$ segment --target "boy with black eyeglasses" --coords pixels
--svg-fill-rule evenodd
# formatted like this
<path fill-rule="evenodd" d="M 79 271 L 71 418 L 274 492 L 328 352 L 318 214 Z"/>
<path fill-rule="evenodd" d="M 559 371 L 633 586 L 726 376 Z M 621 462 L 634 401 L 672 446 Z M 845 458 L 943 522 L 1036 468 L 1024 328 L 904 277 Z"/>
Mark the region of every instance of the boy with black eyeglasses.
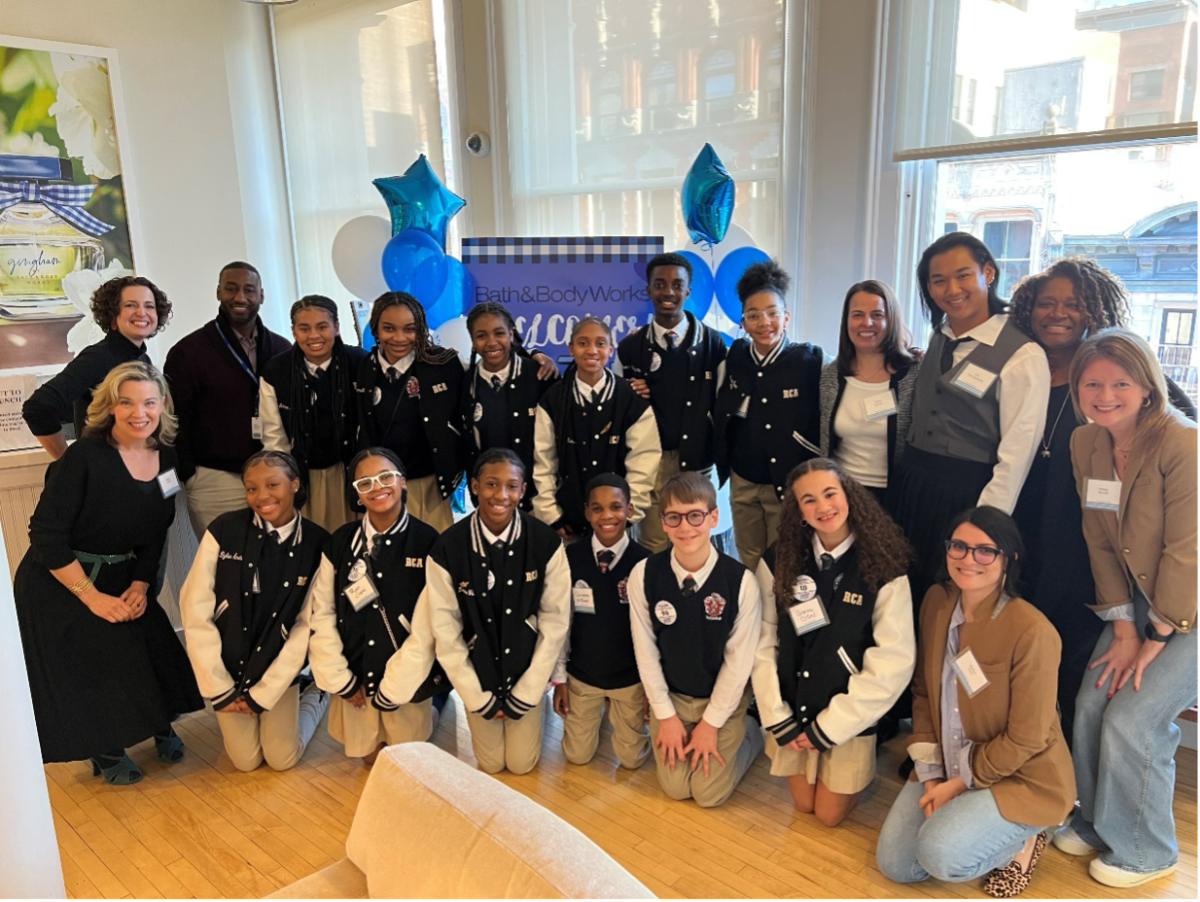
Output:
<path fill-rule="evenodd" d="M 693 798 L 702 808 L 724 804 L 764 744 L 758 723 L 746 717 L 749 695 L 748 684 L 761 625 L 760 589 L 751 573 L 733 558 L 718 553 L 709 538 L 719 519 L 713 483 L 697 472 L 684 472 L 669 479 L 661 489 L 662 525 L 673 546 L 637 564 L 630 573 L 628 589 L 635 656 L 651 711 L 650 731 L 660 785 L 671 799 Z"/>

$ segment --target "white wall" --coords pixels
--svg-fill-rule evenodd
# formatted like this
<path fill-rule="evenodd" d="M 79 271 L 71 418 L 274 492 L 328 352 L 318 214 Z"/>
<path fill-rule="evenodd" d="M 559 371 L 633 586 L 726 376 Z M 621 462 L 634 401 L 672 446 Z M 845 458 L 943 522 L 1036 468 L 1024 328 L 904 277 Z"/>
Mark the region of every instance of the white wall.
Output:
<path fill-rule="evenodd" d="M 160 285 L 173 300 L 174 320 L 151 352 L 160 363 L 171 343 L 212 318 L 216 310 L 215 289 L 220 266 L 233 259 L 247 259 L 261 270 L 267 299 L 263 314 L 271 328 L 283 329 L 296 287 L 284 195 L 278 121 L 275 109 L 265 8 L 231 0 L 0 0 L 0 34 L 114 48 L 117 52 L 127 132 L 118 135 L 132 218 L 136 225 L 134 252 L 138 271 Z"/>

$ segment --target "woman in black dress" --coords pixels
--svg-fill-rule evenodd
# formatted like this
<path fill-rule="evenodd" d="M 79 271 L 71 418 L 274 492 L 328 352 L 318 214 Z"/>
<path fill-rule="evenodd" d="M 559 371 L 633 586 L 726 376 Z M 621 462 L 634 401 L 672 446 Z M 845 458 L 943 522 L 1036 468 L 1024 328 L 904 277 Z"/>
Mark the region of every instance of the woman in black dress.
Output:
<path fill-rule="evenodd" d="M 1126 326 L 1129 315 L 1126 293 L 1118 278 L 1087 258 L 1065 258 L 1017 285 L 1011 300 L 1011 316 L 1016 326 L 1036 340 L 1045 351 L 1051 374 L 1051 391 L 1040 445 L 1013 514 L 1028 550 L 1023 568 L 1023 596 L 1041 610 L 1056 628 L 1063 642 L 1058 681 L 1058 699 L 1063 731 L 1068 744 L 1072 744 L 1076 696 L 1104 624 L 1086 605 L 1096 604 L 1096 592 L 1082 528 L 1082 508 L 1071 464 L 1070 437 L 1079 424 L 1071 407 L 1068 376 L 1073 359 L 1085 336 L 1111 326 Z M 1185 394 L 1174 383 L 1169 384 L 1171 403 L 1194 420 L 1196 411 Z"/>
<path fill-rule="evenodd" d="M 13 589 L 44 762 L 90 759 L 94 773 L 117 785 L 138 782 L 143 774 L 123 750 L 153 735 L 159 759 L 171 764 L 183 758 L 183 744 L 170 725 L 175 716 L 203 707 L 189 661 L 163 609 L 156 603 L 153 586 L 163 546 L 174 515 L 173 495 L 179 491 L 175 451 L 168 445 L 176 429 L 165 379 L 151 365 L 134 360 L 115 367 L 95 389 L 84 437 L 48 468 L 45 487 L 30 523 L 31 545 L 17 569 Z"/>

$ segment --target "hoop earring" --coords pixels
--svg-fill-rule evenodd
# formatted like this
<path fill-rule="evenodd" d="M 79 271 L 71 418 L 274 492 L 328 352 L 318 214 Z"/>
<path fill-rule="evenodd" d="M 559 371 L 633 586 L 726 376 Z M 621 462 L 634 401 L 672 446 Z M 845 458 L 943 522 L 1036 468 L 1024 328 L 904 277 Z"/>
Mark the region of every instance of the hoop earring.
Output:
<path fill-rule="evenodd" d="M 1143 408 L 1149 408 L 1151 405 L 1151 400 L 1149 396 L 1143 398 L 1141 406 Z"/>

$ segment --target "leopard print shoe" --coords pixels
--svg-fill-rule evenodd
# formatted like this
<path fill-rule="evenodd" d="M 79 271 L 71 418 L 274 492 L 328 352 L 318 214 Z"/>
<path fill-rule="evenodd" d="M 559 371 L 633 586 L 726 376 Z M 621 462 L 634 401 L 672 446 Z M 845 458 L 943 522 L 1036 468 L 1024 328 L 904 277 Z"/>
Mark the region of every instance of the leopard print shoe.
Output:
<path fill-rule="evenodd" d="M 1010 861 L 1005 867 L 992 869 L 984 878 L 983 889 L 987 895 L 996 898 L 1014 898 L 1025 890 L 1029 883 L 1034 870 L 1047 845 L 1047 835 L 1044 830 L 1037 835 L 1030 861 L 1028 871 L 1023 871 L 1017 861 Z"/>

